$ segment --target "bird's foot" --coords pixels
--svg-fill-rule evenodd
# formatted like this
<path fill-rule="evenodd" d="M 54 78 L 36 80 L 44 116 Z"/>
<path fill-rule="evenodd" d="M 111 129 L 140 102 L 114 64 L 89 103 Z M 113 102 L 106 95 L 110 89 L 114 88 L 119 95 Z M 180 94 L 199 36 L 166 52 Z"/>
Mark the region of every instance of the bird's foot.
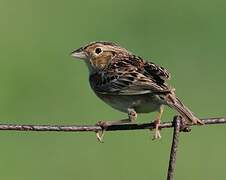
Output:
<path fill-rule="evenodd" d="M 118 120 L 112 121 L 98 121 L 96 124 L 96 125 L 101 127 L 103 129 L 101 130 L 96 132 L 96 136 L 99 142 L 103 142 L 103 139 L 104 133 L 107 127 L 113 125 L 119 125 L 127 123 L 131 123 L 135 122 L 135 120 L 137 116 L 136 112 L 135 112 L 131 110 L 131 112 L 129 112 L 129 118 L 125 119 Z"/>
<path fill-rule="evenodd" d="M 98 141 L 98 142 L 103 143 L 104 141 L 103 140 L 104 134 L 104 130 L 100 131 L 97 131 L 96 133 L 96 137 Z"/>
<path fill-rule="evenodd" d="M 161 137 L 160 130 L 159 129 L 160 121 L 159 120 L 155 120 L 154 123 L 155 124 L 154 135 L 152 139 L 153 140 L 160 139 Z"/>
<path fill-rule="evenodd" d="M 103 143 L 104 142 L 103 139 L 105 131 L 106 126 L 107 126 L 111 125 L 106 121 L 99 121 L 95 124 L 101 127 L 103 129 L 99 131 L 96 131 L 96 137 L 99 142 Z"/>

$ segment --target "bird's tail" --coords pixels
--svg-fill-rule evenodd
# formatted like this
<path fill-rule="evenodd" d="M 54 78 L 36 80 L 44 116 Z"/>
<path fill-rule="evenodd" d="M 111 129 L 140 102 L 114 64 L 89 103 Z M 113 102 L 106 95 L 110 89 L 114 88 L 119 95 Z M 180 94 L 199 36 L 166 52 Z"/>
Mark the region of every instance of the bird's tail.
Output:
<path fill-rule="evenodd" d="M 190 123 L 196 124 L 200 124 L 200 125 L 204 124 L 201 120 L 194 115 L 176 96 L 174 93 L 169 93 L 171 94 L 166 95 L 166 101 L 168 105 L 174 109 L 186 120 Z"/>

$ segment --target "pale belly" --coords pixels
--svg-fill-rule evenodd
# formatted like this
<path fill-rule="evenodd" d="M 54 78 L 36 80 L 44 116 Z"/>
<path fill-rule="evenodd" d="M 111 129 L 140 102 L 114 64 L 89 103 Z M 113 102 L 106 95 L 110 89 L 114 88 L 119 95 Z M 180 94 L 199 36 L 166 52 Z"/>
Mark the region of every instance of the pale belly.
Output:
<path fill-rule="evenodd" d="M 165 103 L 158 96 L 150 94 L 136 95 L 116 95 L 102 94 L 96 93 L 96 95 L 106 103 L 112 107 L 120 111 L 128 113 L 128 108 L 132 108 L 138 113 L 147 113 L 155 111 L 159 111 L 160 106 Z"/>

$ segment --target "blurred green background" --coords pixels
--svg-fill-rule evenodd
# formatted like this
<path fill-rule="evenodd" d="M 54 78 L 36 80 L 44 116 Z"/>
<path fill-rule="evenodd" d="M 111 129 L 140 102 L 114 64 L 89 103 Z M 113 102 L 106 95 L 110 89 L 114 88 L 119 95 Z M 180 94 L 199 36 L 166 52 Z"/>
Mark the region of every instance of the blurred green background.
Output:
<path fill-rule="evenodd" d="M 88 71 L 83 62 L 71 58 L 69 54 L 72 50 L 94 40 L 106 40 L 116 42 L 137 54 L 169 69 L 172 74 L 171 85 L 176 87 L 178 96 L 200 117 L 211 117 L 226 116 L 226 70 L 226 2 L 222 0 L 211 1 L 199 0 L 146 1 L 112 0 L 85 1 L 71 0 L 63 1 L 39 0 L 0 0 L 0 123 L 33 124 L 94 124 L 99 120 L 111 120 L 123 118 L 127 115 L 110 108 L 97 98 L 91 90 L 88 83 Z M 152 134 L 148 131 L 108 132 L 105 137 L 105 143 L 101 144 L 96 141 L 94 133 L 5 132 L 0 132 L 0 179 L 9 180 L 59 180 L 63 179 L 68 180 L 102 179 L 115 180 L 127 179 L 134 180 L 138 179 L 147 180 L 151 179 L 160 180 L 165 179 L 168 161 L 172 130 L 164 130 L 162 134 L 163 138 L 158 141 L 151 141 Z M 210 126 L 203 128 L 194 128 L 190 134 L 181 134 L 175 180 L 203 179 L 226 179 L 225 162 L 226 140 L 225 142 L 226 126 Z M 140 115 L 138 121 L 147 122 L 152 121 L 155 115 Z M 170 120 L 175 113 L 167 107 L 163 119 Z"/>

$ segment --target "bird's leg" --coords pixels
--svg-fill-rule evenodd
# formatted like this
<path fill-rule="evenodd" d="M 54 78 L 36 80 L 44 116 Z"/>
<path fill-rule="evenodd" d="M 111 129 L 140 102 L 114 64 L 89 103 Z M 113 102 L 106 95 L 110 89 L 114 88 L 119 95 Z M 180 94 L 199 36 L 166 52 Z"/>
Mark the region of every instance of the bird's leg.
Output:
<path fill-rule="evenodd" d="M 128 118 L 120 120 L 112 121 L 100 121 L 95 124 L 98 125 L 102 127 L 102 130 L 101 131 L 97 131 L 96 134 L 96 136 L 99 142 L 103 142 L 104 132 L 105 127 L 113 125 L 117 125 L 129 123 L 135 123 L 137 116 L 137 114 L 135 110 L 131 108 L 128 108 Z"/>
<path fill-rule="evenodd" d="M 161 118 L 164 110 L 164 106 L 162 105 L 161 105 L 158 113 L 156 118 L 154 122 L 155 126 L 154 134 L 153 139 L 153 140 L 158 139 L 162 138 L 161 137 L 160 130 L 159 131 L 159 126 L 161 122 Z"/>

